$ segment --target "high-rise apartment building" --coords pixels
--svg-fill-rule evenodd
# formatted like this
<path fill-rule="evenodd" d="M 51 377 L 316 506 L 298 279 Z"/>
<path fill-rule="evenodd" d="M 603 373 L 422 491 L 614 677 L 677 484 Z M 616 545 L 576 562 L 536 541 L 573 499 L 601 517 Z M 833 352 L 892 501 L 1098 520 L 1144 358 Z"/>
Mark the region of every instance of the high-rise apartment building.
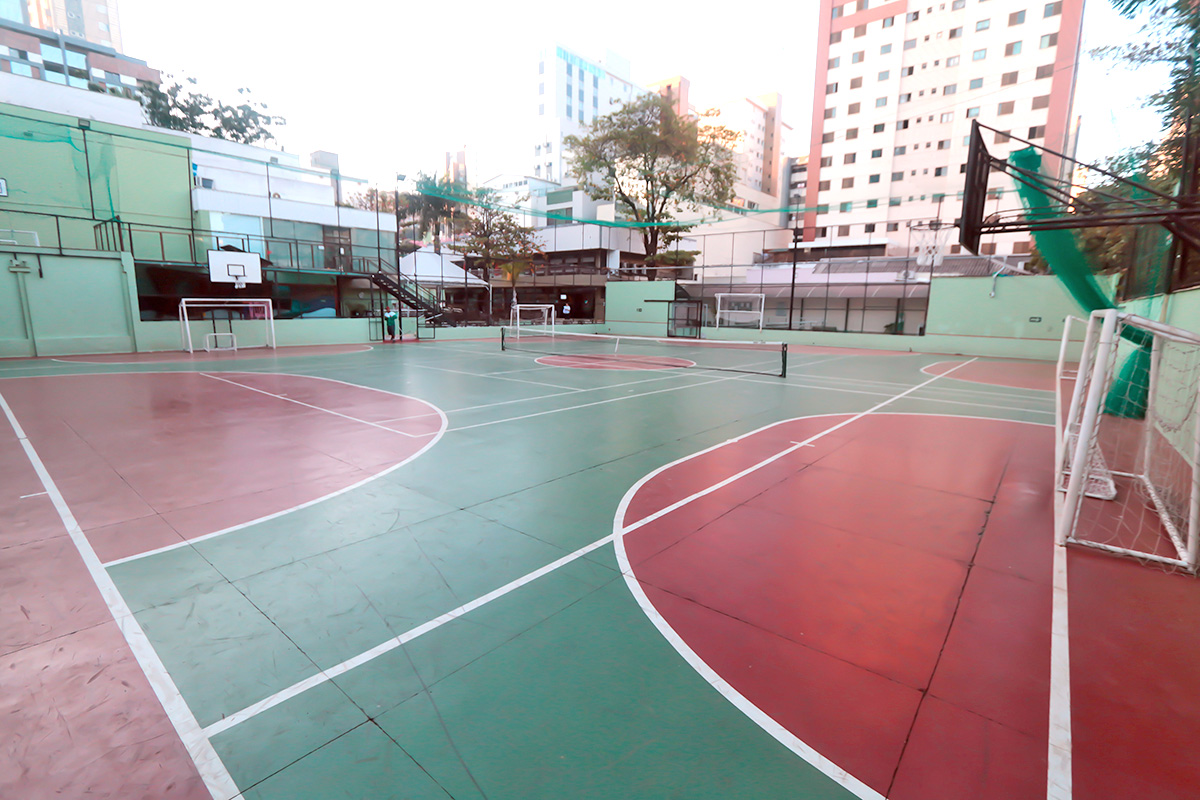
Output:
<path fill-rule="evenodd" d="M 817 52 L 816 87 L 807 180 L 806 238 L 826 240 L 849 253 L 908 253 L 907 222 L 936 219 L 951 223 L 959 216 L 970 126 L 976 119 L 1003 132 L 984 137 L 991 152 L 1001 156 L 1027 145 L 1009 137 L 1018 137 L 1069 155 L 1071 113 L 1084 0 L 951 0 L 933 3 L 916 0 L 822 0 Z M 1020 207 L 1008 178 L 993 174 L 986 213 Z M 1000 254 L 1029 252 L 1029 235 L 1013 234 L 984 241 L 985 251 Z"/>
<path fill-rule="evenodd" d="M 531 176 L 558 183 L 569 182 L 562 144 L 563 137 L 583 133 L 583 126 L 612 111 L 645 91 L 629 81 L 629 63 L 610 51 L 602 62 L 588 61 L 560 45 L 540 53 L 538 67 L 537 113 L 534 134 Z"/>
<path fill-rule="evenodd" d="M 735 159 L 739 197 L 748 208 L 758 207 L 769 198 L 783 198 L 784 134 L 791 128 L 782 122 L 782 99 L 779 92 L 752 98 L 748 97 L 715 106 L 716 115 L 705 121 L 711 124 L 724 126 L 739 133 L 740 137 L 735 147 Z"/>
<path fill-rule="evenodd" d="M 119 52 L 123 48 L 116 0 L 27 0 L 27 24 L 46 30 L 113 48 Z M 26 0 L 0 0 L 7 5 L 26 2 Z"/>

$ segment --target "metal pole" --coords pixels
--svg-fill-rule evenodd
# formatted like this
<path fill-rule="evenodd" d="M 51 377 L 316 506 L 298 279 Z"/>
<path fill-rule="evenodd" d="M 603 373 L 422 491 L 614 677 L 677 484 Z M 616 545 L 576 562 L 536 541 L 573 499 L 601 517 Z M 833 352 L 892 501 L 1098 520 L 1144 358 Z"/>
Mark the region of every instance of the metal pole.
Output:
<path fill-rule="evenodd" d="M 788 331 L 793 330 L 794 309 L 796 277 L 798 257 L 798 246 L 802 239 L 802 229 L 798 227 L 793 230 L 792 255 L 792 265 L 791 282 L 789 299 L 788 322 Z"/>

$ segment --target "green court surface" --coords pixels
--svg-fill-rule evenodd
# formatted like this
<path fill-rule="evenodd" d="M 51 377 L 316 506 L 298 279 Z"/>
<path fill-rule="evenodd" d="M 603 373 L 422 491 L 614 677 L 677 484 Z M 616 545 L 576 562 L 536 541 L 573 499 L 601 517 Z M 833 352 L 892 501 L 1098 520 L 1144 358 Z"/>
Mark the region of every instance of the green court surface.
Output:
<path fill-rule="evenodd" d="M 242 797 L 287 800 L 343 798 L 840 798 L 871 795 L 832 778 L 753 720 L 692 667 L 644 613 L 621 572 L 611 539 L 621 501 L 642 478 L 662 466 L 782 420 L 819 415 L 854 415 L 893 399 L 877 413 L 964 416 L 1052 424 L 1052 393 L 923 373 L 922 367 L 966 358 L 917 354 L 842 354 L 792 349 L 786 379 L 696 369 L 607 371 L 544 366 L 531 354 L 501 352 L 497 341 L 416 342 L 341 355 L 251 358 L 222 364 L 80 364 L 46 360 L 0 363 L 0 393 L 36 376 L 38 391 L 51 391 L 58 375 L 283 374 L 330 379 L 416 398 L 445 412 L 445 432 L 410 462 L 328 497 L 217 535 L 101 561 Z M 152 453 L 176 481 L 188 481 L 213 465 L 195 466 L 185 451 Z M 228 443 L 220 479 L 238 482 L 239 452 L 273 445 L 264 439 Z M 24 404 L 8 397 L 55 478 L 56 459 Z M 61 480 L 64 499 L 82 520 L 88 498 Z M 235 413 L 250 393 L 229 384 L 220 390 Z"/>

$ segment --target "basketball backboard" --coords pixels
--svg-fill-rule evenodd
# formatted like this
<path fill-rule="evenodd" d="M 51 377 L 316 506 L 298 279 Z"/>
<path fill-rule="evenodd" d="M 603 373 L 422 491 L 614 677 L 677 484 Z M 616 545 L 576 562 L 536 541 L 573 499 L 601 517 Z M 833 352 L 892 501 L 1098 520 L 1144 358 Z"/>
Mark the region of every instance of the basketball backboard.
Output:
<path fill-rule="evenodd" d="M 260 256 L 254 253 L 220 250 L 207 250 L 210 279 L 213 283 L 234 283 L 236 288 L 242 288 L 248 284 L 262 284 Z"/>

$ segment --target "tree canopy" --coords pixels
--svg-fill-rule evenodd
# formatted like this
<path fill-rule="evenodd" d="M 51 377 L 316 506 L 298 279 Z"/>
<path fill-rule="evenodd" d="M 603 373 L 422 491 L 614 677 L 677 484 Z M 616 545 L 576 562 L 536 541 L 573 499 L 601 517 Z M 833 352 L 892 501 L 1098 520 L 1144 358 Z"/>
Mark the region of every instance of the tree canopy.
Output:
<path fill-rule="evenodd" d="M 595 199 L 611 198 L 619 210 L 639 225 L 647 258 L 651 264 L 666 242 L 667 230 L 677 234 L 688 226 L 671 226 L 681 208 L 726 205 L 733 199 L 736 170 L 732 149 L 740 134 L 722 126 L 704 124 L 705 116 L 677 115 L 671 100 L 653 93 L 628 103 L 609 114 L 596 118 L 583 136 L 567 136 L 563 143 L 569 154 L 569 164 L 582 189 Z"/>
<path fill-rule="evenodd" d="M 471 207 L 466 235 L 451 248 L 463 254 L 475 256 L 476 263 L 484 272 L 484 280 L 490 281 L 491 270 L 498 269 L 508 278 L 515 292 L 517 277 L 532 267 L 534 261 L 543 255 L 543 248 L 533 227 L 523 226 L 512 212 L 499 205 L 497 192 L 488 188 L 478 188 L 470 192 Z M 491 312 L 489 307 L 488 320 L 490 325 Z"/>
<path fill-rule="evenodd" d="M 435 253 L 441 253 L 443 227 L 449 225 L 452 233 L 455 224 L 464 220 L 465 216 L 458 199 L 467 196 L 468 190 L 465 186 L 445 176 L 439 178 L 420 173 L 416 179 L 416 191 L 400 194 L 400 214 L 417 227 L 419 237 L 432 234 Z"/>
<path fill-rule="evenodd" d="M 150 82 L 141 82 L 140 86 L 143 108 L 148 122 L 155 126 L 248 144 L 275 138 L 267 126 L 284 124 L 280 118 L 266 114 L 266 105 L 250 99 L 250 89 L 240 88 L 236 91 L 246 99 L 238 105 L 229 105 L 193 89 L 196 83 L 194 78 L 186 78 L 183 83 L 174 80 L 161 85 Z"/>

